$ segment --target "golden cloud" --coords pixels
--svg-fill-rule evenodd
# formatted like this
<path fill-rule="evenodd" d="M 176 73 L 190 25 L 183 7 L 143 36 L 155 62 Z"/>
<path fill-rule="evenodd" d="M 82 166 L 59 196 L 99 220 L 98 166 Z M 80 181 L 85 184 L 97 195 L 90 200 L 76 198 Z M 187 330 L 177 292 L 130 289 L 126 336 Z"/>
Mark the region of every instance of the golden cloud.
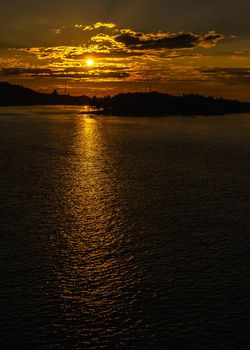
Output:
<path fill-rule="evenodd" d="M 188 67 L 180 69 L 181 64 L 169 65 L 173 60 L 188 59 L 196 59 L 202 55 L 200 51 L 213 48 L 224 38 L 223 34 L 210 31 L 204 34 L 185 32 L 172 33 L 168 32 L 145 33 L 126 28 L 119 29 L 114 23 L 97 22 L 91 25 L 76 24 L 70 28 L 65 26 L 54 30 L 54 34 L 63 41 L 63 37 L 72 39 L 68 42 L 65 40 L 65 44 L 56 46 L 33 47 L 10 49 L 23 58 L 22 62 L 26 61 L 30 63 L 24 66 L 20 65 L 5 66 L 1 71 L 2 75 L 42 76 L 65 77 L 97 81 L 101 80 L 142 81 L 152 80 L 159 81 L 173 79 L 198 79 L 209 74 Z M 88 58 L 95 59 L 95 65 L 91 69 L 85 66 Z M 78 39 L 72 44 L 75 33 Z"/>
<path fill-rule="evenodd" d="M 81 29 L 84 31 L 93 30 L 101 28 L 107 28 L 111 29 L 116 27 L 116 24 L 112 23 L 98 22 L 92 25 L 87 25 L 77 24 L 73 27 Z"/>

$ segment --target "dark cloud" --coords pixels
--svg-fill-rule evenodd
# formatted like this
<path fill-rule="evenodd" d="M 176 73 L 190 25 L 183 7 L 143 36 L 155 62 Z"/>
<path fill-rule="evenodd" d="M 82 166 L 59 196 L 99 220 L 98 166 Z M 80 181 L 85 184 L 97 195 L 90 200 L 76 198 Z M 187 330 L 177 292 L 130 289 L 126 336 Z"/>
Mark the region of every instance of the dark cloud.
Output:
<path fill-rule="evenodd" d="M 250 68 L 244 68 L 246 67 L 241 68 L 221 67 L 211 67 L 207 68 L 204 68 L 200 70 L 202 74 L 213 80 L 220 81 L 227 84 L 241 83 L 245 83 L 249 84 L 250 82 Z"/>
<path fill-rule="evenodd" d="M 218 41 L 223 40 L 223 35 L 215 32 L 210 32 L 202 36 L 197 34 L 191 33 L 157 33 L 147 34 L 139 32 L 135 32 L 130 30 L 121 30 L 121 33 L 116 36 L 115 39 L 116 41 L 125 45 L 128 49 L 137 50 L 149 50 L 172 49 L 188 49 L 198 47 L 212 47 L 216 45 Z"/>
<path fill-rule="evenodd" d="M 250 51 L 248 50 L 237 50 L 239 51 L 234 51 L 233 54 L 233 56 L 238 57 L 249 58 L 250 56 Z M 231 55 L 231 52 L 230 53 Z"/>
<path fill-rule="evenodd" d="M 124 70 L 124 68 L 120 68 L 116 67 L 111 70 L 101 70 L 90 73 L 85 69 L 81 69 L 73 67 L 69 67 L 64 69 L 58 70 L 46 69 L 24 68 L 2 68 L 0 71 L 0 76 L 20 76 L 43 77 L 66 78 L 96 78 L 112 78 L 119 79 L 129 77 L 130 73 Z"/>
<path fill-rule="evenodd" d="M 42 68 L 23 68 L 15 67 L 13 68 L 3 68 L 0 70 L 0 74 L 3 76 L 10 76 L 15 75 L 13 76 L 26 75 L 44 75 L 44 74 L 48 75 L 52 75 L 53 73 L 52 69 Z"/>
<path fill-rule="evenodd" d="M 92 74 L 88 73 L 76 73 L 72 72 L 58 73 L 53 74 L 54 77 L 57 78 L 63 78 L 82 79 L 89 79 L 89 78 L 93 80 L 96 79 L 110 79 L 108 78 L 116 79 L 120 79 L 129 77 L 131 75 L 127 72 L 120 72 L 112 71 L 108 71 L 106 72 L 97 72 Z"/>
<path fill-rule="evenodd" d="M 80 54 L 70 53 L 66 55 L 65 54 L 65 59 L 80 60 L 88 59 L 90 57 L 97 59 L 118 58 L 137 57 L 140 57 L 144 55 L 144 53 L 143 52 L 133 51 L 121 50 L 117 49 L 119 50 L 111 50 L 111 51 L 107 53 L 97 52 L 87 52 L 83 54 Z"/>
<path fill-rule="evenodd" d="M 60 71 L 65 73 L 70 72 L 75 72 L 88 73 L 89 69 L 88 68 L 80 67 L 67 67 L 60 70 Z M 117 67 L 113 66 L 111 70 L 112 72 L 119 71 L 123 71 L 127 70 L 127 67 Z M 107 70 L 107 68 L 103 67 L 99 67 L 97 71 L 99 71 L 98 72 Z"/>
<path fill-rule="evenodd" d="M 243 76 L 245 75 L 250 76 L 250 67 L 248 68 L 241 68 L 221 67 L 214 67 L 210 68 L 211 67 L 207 68 L 201 69 L 202 72 L 210 74 L 214 74 L 231 75 Z"/>

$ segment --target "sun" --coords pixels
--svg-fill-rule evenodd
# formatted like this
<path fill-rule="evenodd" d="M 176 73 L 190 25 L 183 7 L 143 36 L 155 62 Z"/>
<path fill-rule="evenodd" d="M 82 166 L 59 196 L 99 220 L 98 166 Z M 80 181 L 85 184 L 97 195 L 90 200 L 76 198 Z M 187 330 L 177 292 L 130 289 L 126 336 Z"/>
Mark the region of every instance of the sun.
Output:
<path fill-rule="evenodd" d="M 87 66 L 90 67 L 94 65 L 94 61 L 91 59 L 87 59 L 86 62 Z"/>

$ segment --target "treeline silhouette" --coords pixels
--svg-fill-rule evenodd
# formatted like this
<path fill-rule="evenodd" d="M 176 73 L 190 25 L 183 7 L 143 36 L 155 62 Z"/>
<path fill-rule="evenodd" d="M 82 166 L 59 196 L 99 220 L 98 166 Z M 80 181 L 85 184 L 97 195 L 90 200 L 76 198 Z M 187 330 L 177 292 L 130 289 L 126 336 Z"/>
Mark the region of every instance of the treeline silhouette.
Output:
<path fill-rule="evenodd" d="M 43 105 L 87 105 L 92 103 L 92 99 L 84 95 L 82 96 L 61 95 L 55 90 L 50 94 L 43 93 L 37 92 L 31 89 L 22 86 L 10 84 L 6 82 L 0 82 L 0 106 L 20 106 Z"/>
<path fill-rule="evenodd" d="M 120 115 L 150 115 L 160 116 L 171 115 L 217 115 L 235 113 L 250 113 L 250 103 L 211 97 L 205 97 L 201 95 L 193 94 L 184 94 L 181 96 L 176 96 L 155 92 L 141 93 L 131 93 L 119 94 L 112 97 L 106 96 L 98 106 L 103 108 L 105 114 Z"/>
<path fill-rule="evenodd" d="M 156 92 L 144 92 L 126 93 L 118 94 L 112 97 L 106 96 L 101 98 L 95 97 L 89 97 L 84 95 L 80 96 L 72 96 L 67 94 L 61 95 L 55 90 L 50 94 L 36 92 L 31 89 L 16 85 L 13 85 L 6 82 L 0 82 L 0 106 L 15 106 L 48 105 L 90 105 L 99 108 L 95 113 L 109 115 L 146 116 L 188 115 L 219 115 L 235 113 L 250 113 L 250 103 L 224 99 L 211 97 L 205 97 L 201 95 L 193 94 L 184 94 L 181 96 L 177 96 Z"/>

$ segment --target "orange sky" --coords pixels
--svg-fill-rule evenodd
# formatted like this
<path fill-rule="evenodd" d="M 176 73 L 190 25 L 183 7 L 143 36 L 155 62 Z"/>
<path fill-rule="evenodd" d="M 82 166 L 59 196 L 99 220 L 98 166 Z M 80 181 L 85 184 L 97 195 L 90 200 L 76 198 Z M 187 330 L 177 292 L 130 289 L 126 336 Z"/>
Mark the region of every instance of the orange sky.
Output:
<path fill-rule="evenodd" d="M 237 27 L 230 29 L 226 25 L 223 32 L 223 26 L 212 26 L 204 25 L 203 30 L 195 30 L 195 24 L 189 26 L 191 30 L 182 30 L 188 25 L 178 25 L 175 31 L 163 29 L 154 25 L 155 30 L 145 30 L 151 26 L 142 24 L 143 29 L 139 29 L 140 19 L 136 30 L 133 26 L 121 26 L 114 21 L 76 22 L 73 17 L 64 25 L 57 20 L 42 18 L 37 23 L 23 19 L 23 23 L 16 21 L 16 32 L 14 27 L 9 27 L 9 35 L 0 36 L 0 80 L 24 85 L 42 91 L 50 91 L 55 88 L 63 94 L 66 79 L 68 93 L 74 94 L 101 95 L 127 91 L 146 91 L 151 83 L 152 89 L 175 94 L 188 93 L 200 93 L 206 95 L 219 96 L 244 100 L 250 100 L 249 84 L 250 80 L 250 53 L 248 46 L 250 39 L 244 33 L 244 27 L 237 31 Z M 93 66 L 86 65 L 88 58 L 93 60 Z M 31 32 L 36 29 L 36 38 Z M 174 27 L 170 20 L 169 28 Z M 161 17 L 159 13 L 159 22 Z"/>

